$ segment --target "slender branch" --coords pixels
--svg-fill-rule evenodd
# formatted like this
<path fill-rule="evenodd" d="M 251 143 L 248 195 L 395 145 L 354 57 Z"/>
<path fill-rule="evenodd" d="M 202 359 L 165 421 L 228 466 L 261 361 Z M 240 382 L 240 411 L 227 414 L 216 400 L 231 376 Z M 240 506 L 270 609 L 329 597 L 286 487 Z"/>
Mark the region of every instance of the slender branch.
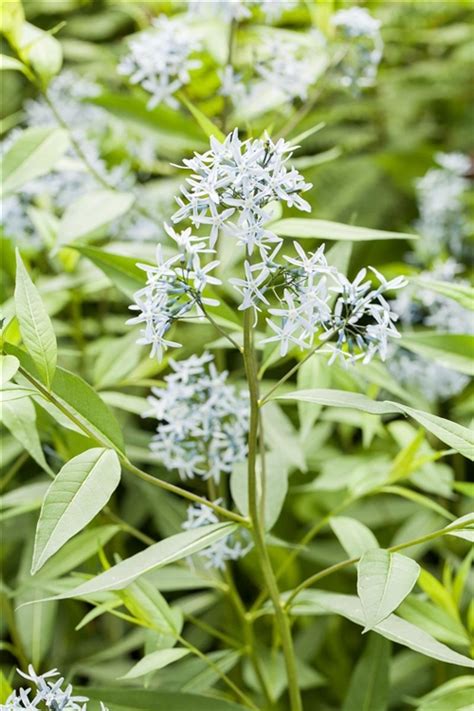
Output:
<path fill-rule="evenodd" d="M 293 599 L 303 590 L 311 586 L 317 581 L 349 566 L 359 562 L 361 556 L 342 561 L 327 568 L 309 577 L 293 590 L 284 605 L 287 610 Z M 436 539 L 449 532 L 466 528 L 466 522 L 456 525 L 452 525 L 409 541 L 389 547 L 386 550 L 391 553 L 395 552 Z"/>
<path fill-rule="evenodd" d="M 290 623 L 280 600 L 280 594 L 266 545 L 264 531 L 260 515 L 260 510 L 257 493 L 257 479 L 256 462 L 258 446 L 259 412 L 259 391 L 257 365 L 253 340 L 253 330 L 251 309 L 246 309 L 244 317 L 244 360 L 250 396 L 250 416 L 248 446 L 248 505 L 256 551 L 275 612 L 275 619 L 281 640 L 285 662 L 290 700 L 291 711 L 302 711 L 302 704 L 298 680 L 296 660 L 291 633 Z"/>
<path fill-rule="evenodd" d="M 112 521 L 118 525 L 123 531 L 128 533 L 145 544 L 148 545 L 152 545 L 157 542 L 152 538 L 125 521 L 111 510 L 110 507 L 106 507 L 104 510 L 105 515 Z"/>
<path fill-rule="evenodd" d="M 236 342 L 233 337 L 222 328 L 208 312 L 204 307 L 203 303 L 199 301 L 199 306 L 203 312 L 205 316 L 214 328 L 224 337 L 243 355 L 243 347 Z"/>
<path fill-rule="evenodd" d="M 131 473 L 149 483 L 181 497 L 208 507 L 215 511 L 219 515 L 247 527 L 251 526 L 249 520 L 214 503 L 206 499 L 169 482 L 157 478 L 145 472 L 134 465 L 121 450 L 116 447 L 110 442 L 102 440 L 80 420 L 72 413 L 57 399 L 53 393 L 49 391 L 33 376 L 21 365 L 19 371 L 38 391 L 41 395 L 51 402 L 72 422 L 79 428 L 90 438 L 107 448 L 113 448 L 116 452 L 123 466 Z"/>
<path fill-rule="evenodd" d="M 264 397 L 259 400 L 259 407 L 262 407 L 269 399 L 274 392 L 291 377 L 297 372 L 299 368 L 313 356 L 325 343 L 320 343 L 308 352 L 305 357 L 294 366 L 266 393 Z"/>

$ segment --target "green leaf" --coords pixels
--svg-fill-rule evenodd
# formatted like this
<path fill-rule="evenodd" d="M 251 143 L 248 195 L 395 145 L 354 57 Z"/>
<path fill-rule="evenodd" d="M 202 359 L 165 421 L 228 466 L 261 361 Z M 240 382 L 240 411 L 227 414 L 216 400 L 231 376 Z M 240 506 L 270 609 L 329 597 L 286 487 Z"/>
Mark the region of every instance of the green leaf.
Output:
<path fill-rule="evenodd" d="M 37 367 L 43 381 L 50 390 L 55 371 L 57 360 L 57 349 L 56 340 L 52 324 L 38 291 L 23 264 L 19 251 L 16 252 L 16 273 L 15 300 L 16 312 L 20 327 L 20 331 L 24 342 Z"/>
<path fill-rule="evenodd" d="M 368 228 L 353 226 L 335 222 L 305 218 L 286 218 L 278 221 L 272 224 L 271 228 L 273 232 L 280 236 L 327 240 L 362 241 L 385 240 L 411 240 L 416 239 L 416 235 L 378 230 Z"/>
<path fill-rule="evenodd" d="M 258 491 L 259 502 L 264 495 L 264 521 L 266 530 L 270 530 L 276 522 L 281 512 L 288 489 L 288 468 L 285 461 L 276 452 L 268 452 L 265 458 L 265 482 L 262 488 L 263 477 L 259 459 L 257 463 Z M 230 486 L 233 499 L 242 514 L 248 517 L 248 474 L 246 462 L 235 466 L 231 475 Z"/>
<path fill-rule="evenodd" d="M 57 599 L 87 596 L 103 591 L 122 589 L 141 575 L 157 568 L 187 557 L 199 551 L 235 531 L 238 526 L 228 523 L 218 523 L 179 533 L 155 544 L 116 565 L 103 573 L 67 592 L 58 596 Z"/>
<path fill-rule="evenodd" d="M 2 385 L 8 382 L 13 378 L 17 371 L 19 366 L 19 362 L 17 358 L 13 356 L 7 355 L 0 355 L 0 381 Z"/>
<path fill-rule="evenodd" d="M 394 614 L 392 614 L 374 627 L 374 631 L 388 639 L 434 659 L 448 663 L 464 667 L 474 668 L 474 661 L 469 658 L 450 649 L 416 626 L 402 619 Z M 340 615 L 363 627 L 366 623 L 364 612 L 359 599 L 355 596 L 341 594 L 318 590 L 306 590 L 299 594 L 294 600 L 291 606 L 291 614 L 296 615 L 320 615 L 325 612 Z"/>
<path fill-rule="evenodd" d="M 7 152 L 1 164 L 2 178 L 2 191 L 4 195 L 13 192 L 26 183 L 49 172 L 68 148 L 70 143 L 68 132 L 61 128 L 44 127 L 46 128 L 30 128 L 23 131 Z"/>
<path fill-rule="evenodd" d="M 21 443 L 24 448 L 39 465 L 45 471 L 52 476 L 53 474 L 45 459 L 36 426 L 36 413 L 34 405 L 30 398 L 23 398 L 19 400 L 3 402 L 0 414 L 0 419 L 15 438 Z"/>
<path fill-rule="evenodd" d="M 423 357 L 434 361 L 440 365 L 468 375 L 474 376 L 474 360 L 472 356 L 474 352 L 474 336 L 458 334 L 424 331 L 409 333 L 404 333 L 400 342 L 403 347 Z"/>
<path fill-rule="evenodd" d="M 161 691 L 159 689 L 145 690 L 141 689 L 113 688 L 104 689 L 87 687 L 81 688 L 75 687 L 76 692 L 98 701 L 100 700 L 114 711 L 157 711 L 162 708 L 168 711 L 244 711 L 245 707 L 218 697 L 218 699 L 203 695 Z"/>
<path fill-rule="evenodd" d="M 26 65 L 17 59 L 0 53 L 0 71 L 10 71 L 8 70 L 18 71 L 22 73 L 29 78 L 33 78 L 33 76 Z"/>
<path fill-rule="evenodd" d="M 183 103 L 193 116 L 204 133 L 209 138 L 213 137 L 222 143 L 226 138 L 222 131 L 202 112 L 180 91 L 176 94 L 178 99 Z"/>
<path fill-rule="evenodd" d="M 410 281 L 414 282 L 420 286 L 440 294 L 459 303 L 464 308 L 473 311 L 474 309 L 474 291 L 472 287 L 445 281 L 440 281 L 423 277 L 413 278 Z"/>
<path fill-rule="evenodd" d="M 36 573 L 52 555 L 58 551 L 66 542 L 85 527 L 104 507 L 119 484 L 121 471 L 118 455 L 114 451 L 101 448 L 92 448 L 78 455 L 65 464 L 54 480 L 45 497 L 37 526 L 32 567 L 32 574 Z"/>
<path fill-rule="evenodd" d="M 102 189 L 90 192 L 78 198 L 67 207 L 58 225 L 59 245 L 66 245 L 80 239 L 93 235 L 119 217 L 128 212 L 135 200 L 133 194 Z"/>
<path fill-rule="evenodd" d="M 74 244 L 73 248 L 89 259 L 107 275 L 115 286 L 129 298 L 133 298 L 134 293 L 145 285 L 146 278 L 145 272 L 136 265 L 136 258 L 134 258 L 109 252 L 105 250 L 83 245 Z"/>
<path fill-rule="evenodd" d="M 341 711 L 387 711 L 390 687 L 389 680 L 390 645 L 384 638 L 376 634 L 371 634 L 363 653 L 353 672 L 343 706 Z"/>
<path fill-rule="evenodd" d="M 359 393 L 337 390 L 316 389 L 294 392 L 279 396 L 275 399 L 310 402 L 328 406 L 350 408 L 373 414 L 383 415 L 388 414 L 407 414 L 450 447 L 459 452 L 472 461 L 474 457 L 474 433 L 468 428 L 435 415 L 415 409 L 403 404 L 390 401 L 374 401 Z"/>
<path fill-rule="evenodd" d="M 58 74 L 61 68 L 63 59 L 61 45 L 59 41 L 53 37 L 51 33 L 45 31 L 25 21 L 20 28 L 17 43 L 17 50 L 19 55 L 23 62 L 32 68 L 37 76 L 42 80 L 43 86 L 47 85 L 51 78 Z"/>
<path fill-rule="evenodd" d="M 163 668 L 189 654 L 189 650 L 182 648 L 174 648 L 170 649 L 164 649 L 148 654 L 132 667 L 128 673 L 119 678 L 124 679 L 133 679 L 141 677 L 149 673 Z"/>
<path fill-rule="evenodd" d="M 391 553 L 382 549 L 374 549 L 366 552 L 361 558 L 357 567 L 358 576 L 357 583 L 358 594 L 364 613 L 366 622 L 364 632 L 372 629 L 386 618 L 396 609 L 412 590 L 420 573 L 420 566 L 413 560 L 397 553 Z"/>
<path fill-rule="evenodd" d="M 330 369 L 323 358 L 312 357 L 302 364 L 298 370 L 297 379 L 298 388 L 305 390 L 314 387 L 321 387 L 328 388 L 331 383 L 331 374 Z M 298 404 L 298 413 L 300 425 L 300 435 L 303 442 L 309 434 L 321 411 L 321 405 L 307 403 L 301 400 Z"/>
<path fill-rule="evenodd" d="M 349 517 L 332 517 L 330 520 L 330 525 L 334 533 L 342 546 L 349 557 L 359 557 L 371 549 L 377 549 L 379 546 L 377 539 L 369 528 L 357 520 Z"/>

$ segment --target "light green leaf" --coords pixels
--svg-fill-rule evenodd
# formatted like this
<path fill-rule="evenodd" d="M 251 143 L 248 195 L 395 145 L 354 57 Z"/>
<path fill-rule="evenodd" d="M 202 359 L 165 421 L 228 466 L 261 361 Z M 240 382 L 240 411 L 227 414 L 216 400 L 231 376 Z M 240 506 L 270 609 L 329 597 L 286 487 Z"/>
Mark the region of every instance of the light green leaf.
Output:
<path fill-rule="evenodd" d="M 58 599 L 86 596 L 105 591 L 122 589 L 141 575 L 157 568 L 187 557 L 199 551 L 233 532 L 237 528 L 236 524 L 224 523 L 218 523 L 179 533 L 155 544 L 116 565 L 103 573 L 82 584 L 70 591 L 58 596 Z"/>
<path fill-rule="evenodd" d="M 77 199 L 67 207 L 60 221 L 58 228 L 59 239 L 58 244 L 65 245 L 92 235 L 98 232 L 114 220 L 128 212 L 135 200 L 133 194 L 102 189 L 87 193 Z"/>
<path fill-rule="evenodd" d="M 388 639 L 434 659 L 448 663 L 464 667 L 474 668 L 474 661 L 469 658 L 450 649 L 416 626 L 402 619 L 394 614 L 392 614 L 374 627 L 374 631 Z M 341 594 L 318 590 L 306 590 L 298 595 L 291 606 L 291 614 L 296 615 L 319 615 L 325 612 L 340 615 L 363 627 L 366 623 L 364 612 L 359 599 L 355 596 Z"/>
<path fill-rule="evenodd" d="M 6 71 L 11 70 L 18 71 L 22 73 L 26 76 L 30 78 L 33 76 L 29 70 L 27 66 L 17 59 L 0 53 L 0 71 Z"/>
<path fill-rule="evenodd" d="M 37 367 L 43 381 L 50 390 L 56 367 L 57 357 L 57 349 L 56 340 L 52 324 L 38 291 L 23 264 L 19 251 L 16 252 L 16 265 L 15 306 L 21 334 L 26 347 Z"/>
<path fill-rule="evenodd" d="M 257 481 L 259 502 L 264 495 L 264 515 L 265 529 L 270 530 L 276 522 L 281 512 L 288 489 L 288 468 L 284 459 L 275 452 L 268 452 L 265 458 L 265 482 L 262 487 L 263 477 L 259 459 L 257 463 Z M 236 464 L 231 475 L 230 486 L 233 499 L 239 509 L 244 516 L 248 516 L 248 475 L 246 463 Z"/>
<path fill-rule="evenodd" d="M 39 128 L 30 128 L 23 131 L 7 152 L 1 164 L 2 178 L 2 185 L 1 189 L 4 194 L 10 193 L 16 190 L 26 183 L 49 172 L 67 149 L 70 143 L 68 132 L 61 128 L 41 127 Z"/>
<path fill-rule="evenodd" d="M 337 390 L 314 389 L 294 392 L 279 396 L 275 399 L 310 402 L 323 405 L 337 407 L 346 407 L 377 415 L 394 414 L 407 414 L 446 444 L 462 454 L 470 460 L 474 460 L 474 433 L 468 428 L 435 415 L 415 409 L 403 404 L 390 401 L 378 401 L 372 400 L 359 393 Z"/>
<path fill-rule="evenodd" d="M 37 394 L 37 391 L 33 388 L 22 386 L 18 386 L 13 383 L 5 383 L 0 391 L 0 402 L 1 404 L 12 401 L 17 400 Z"/>
<path fill-rule="evenodd" d="M 445 532 L 449 535 L 455 536 L 474 543 L 474 514 L 470 513 L 463 516 L 453 521 L 450 525 L 445 528 Z M 464 526 L 456 530 L 449 530 L 454 527 L 460 526 L 460 524 L 464 524 Z"/>
<path fill-rule="evenodd" d="M 300 366 L 298 371 L 297 380 L 298 388 L 305 390 L 314 387 L 321 387 L 328 388 L 331 383 L 331 370 L 323 358 L 312 357 Z M 303 401 L 298 401 L 298 413 L 300 425 L 300 435 L 303 442 L 309 434 L 320 413 L 321 405 L 307 403 Z"/>
<path fill-rule="evenodd" d="M 222 132 L 209 118 L 187 99 L 183 92 L 177 92 L 177 98 L 183 103 L 193 116 L 200 127 L 208 138 L 214 137 L 221 143 L 225 140 L 225 136 Z"/>
<path fill-rule="evenodd" d="M 331 528 L 349 557 L 360 557 L 367 551 L 371 549 L 377 549 L 379 546 L 378 541 L 370 529 L 359 521 L 353 518 L 340 516 L 331 518 L 330 523 Z"/>
<path fill-rule="evenodd" d="M 45 471 L 52 476 L 52 472 L 45 459 L 41 443 L 36 426 L 36 413 L 34 405 L 30 398 L 23 398 L 15 401 L 10 401 L 2 403 L 2 408 L 0 414 L 0 419 L 15 438 L 21 443 L 24 448 L 39 465 Z"/>
<path fill-rule="evenodd" d="M 457 302 L 463 307 L 472 311 L 474 310 L 474 291 L 472 287 L 445 281 L 440 281 L 423 277 L 420 277 L 411 279 L 411 280 L 420 286 L 440 294 Z"/>
<path fill-rule="evenodd" d="M 19 366 L 19 361 L 16 357 L 8 355 L 0 355 L 0 381 L 2 385 L 8 382 L 13 378 L 17 371 Z"/>
<path fill-rule="evenodd" d="M 163 668 L 189 654 L 189 650 L 182 648 L 174 648 L 170 649 L 164 649 L 148 654 L 132 667 L 129 672 L 120 678 L 123 679 L 133 679 L 141 677 L 149 673 Z"/>
<path fill-rule="evenodd" d="M 358 576 L 357 583 L 357 589 L 365 617 L 365 625 L 364 632 L 372 629 L 386 618 L 396 609 L 412 590 L 420 573 L 420 566 L 412 559 L 397 553 L 391 553 L 382 549 L 374 549 L 366 552 L 361 558 L 357 567 Z"/>
<path fill-rule="evenodd" d="M 61 68 L 63 59 L 61 45 L 59 41 L 53 37 L 51 33 L 44 31 L 28 22 L 24 22 L 21 27 L 17 42 L 17 50 L 19 55 L 23 62 L 31 67 L 40 79 L 45 87 L 51 78 L 58 74 Z"/>
<path fill-rule="evenodd" d="M 276 222 L 272 224 L 271 228 L 277 235 L 289 237 L 328 240 L 368 241 L 379 240 L 411 240 L 416 239 L 416 235 L 385 231 L 348 225 L 335 222 L 305 218 L 288 218 Z"/>
<path fill-rule="evenodd" d="M 343 706 L 341 711 L 387 711 L 390 687 L 389 682 L 390 643 L 378 634 L 371 634 L 363 653 L 353 672 Z"/>
<path fill-rule="evenodd" d="M 129 298 L 133 298 L 134 293 L 145 285 L 146 279 L 145 272 L 136 265 L 136 258 L 117 254 L 106 250 L 88 246 L 74 244 L 73 248 L 89 259 L 107 275 L 115 286 Z"/>
<path fill-rule="evenodd" d="M 155 711 L 162 709 L 169 711 L 245 711 L 245 707 L 222 698 L 215 698 L 198 694 L 182 693 L 175 691 L 162 691 L 158 689 L 146 690 L 142 689 L 112 688 L 94 688 L 90 687 L 80 688 L 75 687 L 75 691 L 97 701 L 101 701 L 108 706 L 119 711 Z"/>
<path fill-rule="evenodd" d="M 474 336 L 457 334 L 426 331 L 415 332 L 403 334 L 400 342 L 403 347 L 423 357 L 434 361 L 440 365 L 468 375 L 474 376 Z"/>
<path fill-rule="evenodd" d="M 32 574 L 36 573 L 52 555 L 56 552 L 71 538 L 85 527 L 104 507 L 119 483 L 121 470 L 117 454 L 113 451 L 102 448 L 94 448 L 85 451 L 65 464 L 54 480 L 45 497 L 37 526 L 32 567 Z"/>

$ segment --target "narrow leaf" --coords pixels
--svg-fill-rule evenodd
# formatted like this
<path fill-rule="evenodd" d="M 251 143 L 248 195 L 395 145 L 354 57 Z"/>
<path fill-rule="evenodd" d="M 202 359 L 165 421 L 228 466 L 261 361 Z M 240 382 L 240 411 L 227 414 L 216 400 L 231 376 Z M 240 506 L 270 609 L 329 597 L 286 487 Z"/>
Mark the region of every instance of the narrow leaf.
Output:
<path fill-rule="evenodd" d="M 385 711 L 388 706 L 389 692 L 390 688 L 389 681 L 390 643 L 378 634 L 371 634 L 362 656 L 358 662 L 351 677 L 348 691 L 341 711 Z"/>
<path fill-rule="evenodd" d="M 367 241 L 380 240 L 411 240 L 416 239 L 416 235 L 378 230 L 362 227 L 353 226 L 335 222 L 305 218 L 290 218 L 280 220 L 272 224 L 271 228 L 277 235 L 290 237 L 329 240 Z"/>
<path fill-rule="evenodd" d="M 55 335 L 51 321 L 38 291 L 24 266 L 18 250 L 16 256 L 16 274 L 15 301 L 16 311 L 22 337 L 26 347 L 33 359 L 43 380 L 50 390 L 56 367 L 57 357 L 57 348 Z"/>
<path fill-rule="evenodd" d="M 119 483 L 121 470 L 117 454 L 113 451 L 102 448 L 94 448 L 85 451 L 65 464 L 51 485 L 44 500 L 37 527 L 32 567 L 32 574 L 36 573 L 52 555 L 56 552 L 71 538 L 85 527 L 104 507 Z"/>
<path fill-rule="evenodd" d="M 2 162 L 2 194 L 12 193 L 26 183 L 49 172 L 68 148 L 70 141 L 68 132 L 61 128 L 30 128 L 23 131 L 7 152 Z"/>
<path fill-rule="evenodd" d="M 118 678 L 125 679 L 133 679 L 141 677 L 149 673 L 163 668 L 189 654 L 189 650 L 182 648 L 173 648 L 171 649 L 164 649 L 153 652 L 145 656 L 136 664 L 123 676 Z"/>
<path fill-rule="evenodd" d="M 365 616 L 365 632 L 372 629 L 395 610 L 413 589 L 420 572 L 420 566 L 413 560 L 397 553 L 391 553 L 382 549 L 374 549 L 366 552 L 359 561 L 357 568 L 358 574 L 357 587 L 358 593 Z"/>
<path fill-rule="evenodd" d="M 85 238 L 96 233 L 129 210 L 135 199 L 131 193 L 118 192 L 111 190 L 97 190 L 80 197 L 68 206 L 63 215 L 58 227 L 59 243 L 63 245 Z"/>
<path fill-rule="evenodd" d="M 369 528 L 357 520 L 349 517 L 341 517 L 332 517 L 330 523 L 331 527 L 339 541 L 349 557 L 359 557 L 371 549 L 377 549 L 379 546 L 377 539 Z"/>

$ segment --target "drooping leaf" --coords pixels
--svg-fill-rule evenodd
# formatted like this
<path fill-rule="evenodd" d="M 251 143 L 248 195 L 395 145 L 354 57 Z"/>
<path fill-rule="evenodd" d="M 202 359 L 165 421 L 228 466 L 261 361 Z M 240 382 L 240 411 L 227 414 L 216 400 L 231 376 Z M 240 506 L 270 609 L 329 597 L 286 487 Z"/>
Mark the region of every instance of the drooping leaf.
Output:
<path fill-rule="evenodd" d="M 374 631 L 388 639 L 434 659 L 459 666 L 474 668 L 474 661 L 469 658 L 450 649 L 416 626 L 402 619 L 394 614 L 392 614 L 374 627 Z M 324 612 L 340 615 L 363 627 L 365 626 L 365 616 L 359 599 L 355 596 L 347 595 L 319 590 L 306 590 L 299 594 L 295 599 L 291 607 L 292 615 L 319 615 Z"/>
<path fill-rule="evenodd" d="M 288 218 L 276 222 L 272 224 L 271 228 L 277 235 L 289 237 L 328 240 L 368 241 L 379 240 L 409 240 L 416 239 L 416 235 L 385 231 L 348 225 L 329 221 L 306 218 Z"/>
<path fill-rule="evenodd" d="M 16 259 L 16 266 L 15 305 L 21 333 L 24 343 L 35 363 L 43 381 L 50 390 L 55 371 L 57 359 L 57 350 L 56 339 L 51 321 L 37 289 L 24 266 L 20 255 L 17 250 Z"/>
<path fill-rule="evenodd" d="M 49 172 L 69 147 L 70 141 L 67 131 L 61 128 L 39 127 L 37 128 L 29 128 L 23 131 L 7 152 L 1 164 L 2 178 L 2 193 L 5 194 L 13 192 L 28 182 Z"/>
<path fill-rule="evenodd" d="M 22 445 L 25 449 L 44 471 L 51 475 L 53 474 L 45 459 L 41 443 L 36 426 L 36 412 L 31 398 L 21 398 L 21 399 L 2 403 L 2 408 L 0 414 L 0 419 L 11 433 Z"/>
<path fill-rule="evenodd" d="M 404 404 L 390 401 L 375 401 L 359 393 L 337 390 L 314 389 L 314 390 L 299 391 L 279 396 L 275 399 L 310 402 L 333 407 L 347 407 L 377 415 L 398 414 L 407 414 L 442 441 L 469 459 L 474 461 L 474 432 L 468 428 L 433 414 L 412 408 Z"/>
<path fill-rule="evenodd" d="M 388 641 L 378 634 L 371 634 L 363 653 L 353 672 L 343 706 L 341 711 L 384 711 L 388 708 L 389 692 L 390 688 L 389 679 L 390 645 Z"/>
<path fill-rule="evenodd" d="M 146 655 L 125 674 L 121 679 L 133 679 L 138 678 L 157 670 L 163 668 L 189 654 L 189 650 L 182 648 L 174 648 L 170 649 L 162 649 Z"/>
<path fill-rule="evenodd" d="M 199 551 L 236 530 L 236 524 L 220 523 L 209 525 L 179 533 L 155 544 L 116 565 L 92 579 L 59 596 L 58 599 L 87 596 L 99 592 L 122 589 L 145 573 L 157 568 L 187 557 Z"/>
<path fill-rule="evenodd" d="M 374 549 L 366 552 L 361 558 L 357 567 L 358 576 L 357 583 L 357 589 L 365 617 L 365 631 L 372 629 L 386 618 L 396 609 L 412 590 L 418 578 L 420 571 L 420 566 L 412 559 L 397 553 L 391 553 L 382 549 Z"/>
<path fill-rule="evenodd" d="M 339 541 L 349 557 L 359 557 L 371 549 L 377 549 L 379 546 L 378 541 L 370 529 L 359 521 L 353 518 L 341 516 L 331 517 L 330 525 Z"/>
<path fill-rule="evenodd" d="M 102 189 L 90 192 L 78 198 L 66 208 L 58 226 L 59 244 L 66 245 L 95 234 L 114 220 L 125 214 L 131 207 L 134 201 L 134 194 Z"/>
<path fill-rule="evenodd" d="M 121 469 L 117 454 L 112 450 L 101 448 L 94 448 L 85 451 L 65 464 L 54 480 L 45 497 L 37 527 L 32 567 L 32 574 L 36 573 L 52 555 L 56 552 L 71 538 L 85 527 L 104 507 L 119 483 Z"/>

